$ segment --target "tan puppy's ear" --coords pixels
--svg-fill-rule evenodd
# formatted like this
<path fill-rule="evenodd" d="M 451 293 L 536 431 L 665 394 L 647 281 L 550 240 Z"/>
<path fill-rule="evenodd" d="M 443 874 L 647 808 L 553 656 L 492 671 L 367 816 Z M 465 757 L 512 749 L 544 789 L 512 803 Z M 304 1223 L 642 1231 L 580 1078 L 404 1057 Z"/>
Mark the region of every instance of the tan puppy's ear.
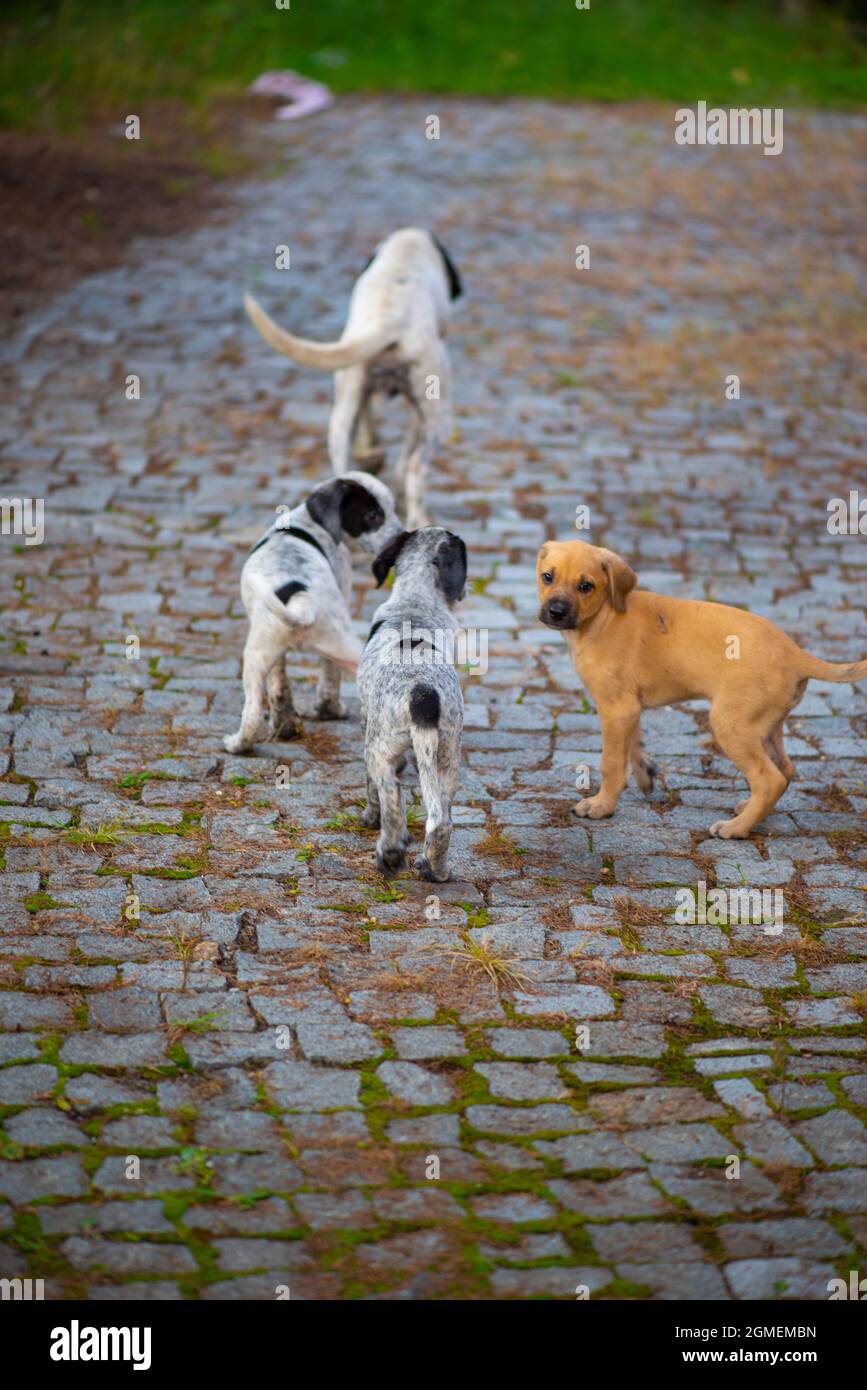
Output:
<path fill-rule="evenodd" d="M 637 585 L 637 576 L 627 563 L 619 556 L 605 548 L 602 552 L 601 566 L 607 577 L 610 598 L 615 611 L 622 613 L 626 611 L 626 597 Z"/>

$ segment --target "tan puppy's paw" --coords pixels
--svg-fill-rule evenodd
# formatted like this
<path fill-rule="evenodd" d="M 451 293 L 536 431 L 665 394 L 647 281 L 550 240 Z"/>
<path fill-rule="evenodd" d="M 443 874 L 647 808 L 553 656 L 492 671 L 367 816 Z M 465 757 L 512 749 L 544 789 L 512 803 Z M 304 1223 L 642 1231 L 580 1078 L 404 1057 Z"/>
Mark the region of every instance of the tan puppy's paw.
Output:
<path fill-rule="evenodd" d="M 740 816 L 729 820 L 720 820 L 712 824 L 709 830 L 710 836 L 726 839 L 737 839 L 748 838 L 751 829 L 740 823 Z"/>
<path fill-rule="evenodd" d="M 584 798 L 573 806 L 573 813 L 579 817 L 588 817 L 594 819 L 605 818 L 613 815 L 614 807 L 597 795 L 589 798 Z"/>

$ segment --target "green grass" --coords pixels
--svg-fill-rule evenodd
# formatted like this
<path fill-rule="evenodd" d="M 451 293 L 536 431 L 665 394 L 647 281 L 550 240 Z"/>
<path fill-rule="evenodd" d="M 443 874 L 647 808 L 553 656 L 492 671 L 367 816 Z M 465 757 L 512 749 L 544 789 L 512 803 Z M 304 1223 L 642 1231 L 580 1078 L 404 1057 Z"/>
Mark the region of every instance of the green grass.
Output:
<path fill-rule="evenodd" d="M 620 100 L 648 98 L 691 104 L 702 97 L 711 103 L 853 106 L 867 102 L 867 43 L 845 19 L 847 0 L 804 7 L 805 15 L 788 14 L 781 0 L 716 0 L 704 7 L 691 0 L 592 0 L 590 10 L 577 11 L 571 0 L 473 0 L 440 0 L 411 6 L 402 0 L 294 0 L 287 11 L 266 0 L 8 0 L 0 27 L 0 124 L 67 134 L 96 119 L 118 121 L 153 101 L 174 100 L 203 117 L 217 98 L 240 95 L 252 79 L 269 68 L 291 67 L 343 91 L 416 91 Z"/>

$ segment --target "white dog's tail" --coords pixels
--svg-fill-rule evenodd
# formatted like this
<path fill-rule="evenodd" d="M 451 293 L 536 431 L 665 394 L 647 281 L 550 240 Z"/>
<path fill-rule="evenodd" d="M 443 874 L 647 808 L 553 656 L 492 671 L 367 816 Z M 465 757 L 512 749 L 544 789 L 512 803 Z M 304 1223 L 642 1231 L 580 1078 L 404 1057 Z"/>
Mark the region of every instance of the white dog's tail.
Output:
<path fill-rule="evenodd" d="M 419 683 L 411 688 L 409 703 L 411 725 L 410 734 L 418 770 L 421 789 L 427 815 L 427 831 L 443 822 L 445 816 L 439 779 L 437 758 L 439 741 L 440 698 L 438 692 L 431 686 Z"/>
<path fill-rule="evenodd" d="M 395 341 L 394 328 L 386 328 L 355 338 L 332 343 L 318 343 L 291 335 L 276 324 L 251 295 L 245 293 L 244 302 L 251 321 L 268 344 L 294 361 L 304 366 L 334 371 L 363 363 L 375 357 Z"/>

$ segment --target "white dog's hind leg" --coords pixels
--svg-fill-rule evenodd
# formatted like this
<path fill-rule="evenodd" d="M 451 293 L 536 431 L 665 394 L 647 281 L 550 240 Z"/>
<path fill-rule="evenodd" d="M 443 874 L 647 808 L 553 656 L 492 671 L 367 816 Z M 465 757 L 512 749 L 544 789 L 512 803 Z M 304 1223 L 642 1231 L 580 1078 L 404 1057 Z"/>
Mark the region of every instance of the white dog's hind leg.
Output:
<path fill-rule="evenodd" d="M 428 515 L 424 504 L 425 474 L 435 448 L 442 444 L 451 432 L 450 379 L 449 358 L 443 345 L 437 352 L 428 354 L 424 362 L 414 365 L 410 372 L 412 399 L 417 415 L 407 438 L 402 468 L 408 529 L 413 529 L 429 524 Z"/>
<path fill-rule="evenodd" d="M 424 504 L 425 477 L 430 454 L 430 446 L 423 427 L 421 426 L 405 458 L 404 469 L 404 491 L 407 522 L 407 529 L 412 530 L 431 524 Z"/>
<path fill-rule="evenodd" d="M 352 469 L 352 442 L 363 398 L 365 372 L 362 367 L 352 367 L 334 373 L 334 401 L 328 427 L 328 445 L 330 458 L 334 472 L 339 475 Z"/>
<path fill-rule="evenodd" d="M 354 441 L 354 457 L 366 472 L 377 475 L 381 472 L 385 461 L 385 449 L 381 445 L 372 408 L 372 401 L 369 396 L 359 413 Z"/>

